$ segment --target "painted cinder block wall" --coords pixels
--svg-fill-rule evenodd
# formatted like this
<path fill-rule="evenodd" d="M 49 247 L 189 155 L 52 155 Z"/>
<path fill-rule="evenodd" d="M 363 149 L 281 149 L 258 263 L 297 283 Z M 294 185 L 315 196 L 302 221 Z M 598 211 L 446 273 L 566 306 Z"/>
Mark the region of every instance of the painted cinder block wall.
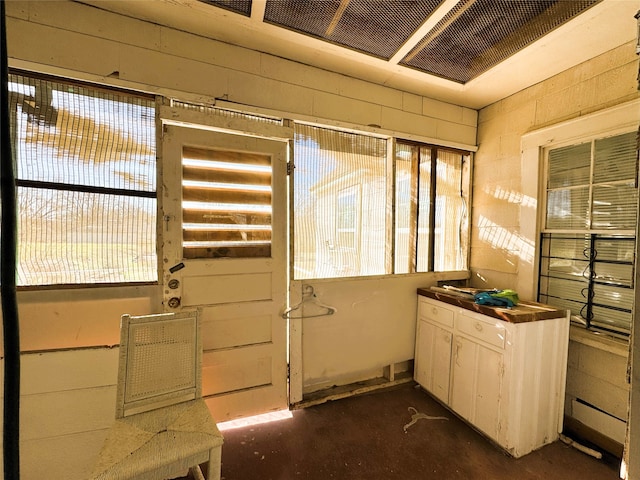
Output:
<path fill-rule="evenodd" d="M 11 66 L 163 94 L 193 101 L 210 101 L 219 95 L 238 102 L 284 112 L 365 126 L 375 124 L 408 137 L 415 135 L 448 143 L 475 144 L 477 135 L 480 149 L 476 158 L 473 212 L 472 266 L 474 285 L 506 287 L 513 283 L 533 285 L 528 275 L 535 253 L 531 238 L 522 238 L 520 226 L 536 205 L 519 193 L 527 179 L 520 167 L 520 137 L 528 131 L 637 97 L 634 81 L 637 71 L 632 45 L 618 49 L 482 110 L 479 119 L 475 111 L 406 92 L 395 90 L 131 19 L 72 2 L 7 2 L 9 53 Z M 24 355 L 22 401 L 24 430 L 22 471 L 24 479 L 61 478 L 68 480 L 86 478 L 94 456 L 113 417 L 117 355 L 118 327 L 120 313 L 142 314 L 160 310 L 160 288 L 138 287 L 84 291 L 22 292 L 20 297 L 23 349 L 30 352 Z M 594 393 L 609 379 L 590 362 L 588 344 L 571 342 L 569 382 Z M 624 385 L 614 397 L 621 410 L 625 408 Z M 397 314 L 415 319 L 415 306 Z M 618 373 L 624 354 L 609 364 Z M 406 291 L 415 291 L 414 285 L 407 284 Z"/>
<path fill-rule="evenodd" d="M 324 123 L 339 123 L 368 131 L 371 123 L 405 138 L 425 139 L 454 146 L 475 146 L 477 111 L 302 65 L 286 60 L 100 10 L 96 7 L 65 1 L 15 1 L 6 3 L 9 63 L 12 67 L 136 90 L 194 102 L 213 103 L 215 97 Z M 114 414 L 120 314 L 143 314 L 161 311 L 161 286 L 143 286 L 19 292 L 22 354 L 21 474 L 24 480 L 47 478 L 71 480 L 87 478 Z M 372 280 L 382 292 L 392 292 L 390 297 L 379 295 L 368 303 L 381 302 L 376 316 L 336 326 L 333 333 L 319 326 L 335 342 L 360 337 L 365 324 L 369 334 L 392 339 L 371 350 L 366 342 L 359 342 L 359 348 L 368 350 L 368 356 L 352 352 L 343 358 L 334 384 L 373 367 L 374 357 L 384 358 L 401 348 L 400 360 L 412 359 L 415 327 L 415 288 L 435 283 L 434 274 Z M 321 338 L 314 330 L 306 338 Z"/>
<path fill-rule="evenodd" d="M 524 299 L 535 299 L 537 281 L 535 277 L 538 240 L 530 223 L 539 220 L 537 210 L 538 198 L 531 194 L 530 184 L 539 172 L 523 164 L 521 138 L 528 133 L 635 100 L 640 97 L 637 87 L 638 59 L 635 53 L 635 43 L 629 43 L 480 110 L 478 128 L 478 146 L 474 168 L 471 256 L 471 282 L 473 286 L 487 288 L 516 288 Z M 629 388 L 626 380 L 628 347 L 627 341 L 611 339 L 602 340 L 597 336 L 572 327 L 569 349 L 565 413 L 573 417 L 572 400 L 579 398 L 620 419 L 626 419 Z"/>

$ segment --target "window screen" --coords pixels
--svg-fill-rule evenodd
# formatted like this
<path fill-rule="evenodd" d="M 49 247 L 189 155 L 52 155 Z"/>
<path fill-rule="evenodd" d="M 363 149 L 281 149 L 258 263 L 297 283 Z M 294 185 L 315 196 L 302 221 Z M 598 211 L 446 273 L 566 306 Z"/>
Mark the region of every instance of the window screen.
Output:
<path fill-rule="evenodd" d="M 464 185 L 464 165 L 469 159 L 468 153 L 430 145 L 410 143 L 398 140 L 396 144 L 395 157 L 395 273 L 403 273 L 462 270 L 466 268 L 467 221 L 466 212 L 466 189 Z"/>
<path fill-rule="evenodd" d="M 11 135 L 16 164 L 16 178 L 18 201 L 18 286 L 31 286 L 70 284 L 94 284 L 157 281 L 156 232 L 156 179 L 155 104 L 153 99 L 120 92 L 103 90 L 52 79 L 37 78 L 13 72 L 9 77 Z"/>
<path fill-rule="evenodd" d="M 294 214 L 294 276 L 298 279 L 361 276 L 387 273 L 385 266 L 388 251 L 387 229 L 390 224 L 387 213 L 387 180 L 386 171 L 387 143 L 385 139 L 302 124 L 295 125 Z"/>
<path fill-rule="evenodd" d="M 605 330 L 613 334 L 626 335 L 630 332 L 634 299 L 635 231 L 637 208 L 637 159 L 635 133 L 631 132 L 579 144 L 550 150 L 548 156 L 546 229 L 542 232 L 539 299 L 544 302 L 570 310 L 573 322 L 589 328 Z"/>
<path fill-rule="evenodd" d="M 467 232 L 466 199 L 468 195 L 468 176 L 464 167 L 470 158 L 470 153 L 426 144 L 397 140 L 394 151 L 387 146 L 390 140 L 363 134 L 350 133 L 309 125 L 296 125 L 294 184 L 294 277 L 298 279 L 413 273 L 418 272 L 464 270 L 467 264 Z"/>

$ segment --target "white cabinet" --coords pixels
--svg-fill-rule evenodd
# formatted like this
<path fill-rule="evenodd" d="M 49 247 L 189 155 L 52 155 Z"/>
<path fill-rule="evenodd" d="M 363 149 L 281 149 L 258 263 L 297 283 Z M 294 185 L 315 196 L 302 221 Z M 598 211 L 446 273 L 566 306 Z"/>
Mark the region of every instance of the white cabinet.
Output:
<path fill-rule="evenodd" d="M 568 315 L 563 311 L 557 311 L 558 317 L 541 320 L 531 320 L 514 323 L 470 310 L 474 306 L 473 302 L 448 303 L 419 295 L 414 373 L 415 380 L 436 398 L 515 457 L 519 457 L 557 439 L 562 427 L 564 404 L 569 323 Z M 520 313 L 523 319 L 529 308 L 535 312 L 534 303 L 516 307 L 510 314 L 517 319 Z M 548 308 L 546 317 L 550 316 Z"/>
<path fill-rule="evenodd" d="M 420 322 L 418 329 L 416 351 L 419 351 L 421 358 L 416 364 L 419 368 L 414 369 L 416 381 L 423 386 L 442 402 L 447 403 L 449 398 L 450 374 L 450 361 L 452 337 L 452 333 L 438 326 L 428 322 Z"/>

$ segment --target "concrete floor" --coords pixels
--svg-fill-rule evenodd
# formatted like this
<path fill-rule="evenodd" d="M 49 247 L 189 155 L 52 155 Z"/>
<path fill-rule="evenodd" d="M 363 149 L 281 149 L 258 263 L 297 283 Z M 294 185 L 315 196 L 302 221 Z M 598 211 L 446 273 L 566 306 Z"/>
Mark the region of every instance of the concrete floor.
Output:
<path fill-rule="evenodd" d="M 222 480 L 277 480 L 298 479 L 311 480 L 392 479 L 413 480 L 479 479 L 612 480 L 618 479 L 619 460 L 606 454 L 603 460 L 598 460 L 558 441 L 518 459 L 509 456 L 443 407 L 412 382 L 370 394 L 333 401 L 294 411 L 292 419 L 224 431 L 225 442 L 222 449 Z M 448 420 L 419 420 L 405 430 L 405 426 L 412 421 L 412 410 L 431 416 L 443 416 Z"/>

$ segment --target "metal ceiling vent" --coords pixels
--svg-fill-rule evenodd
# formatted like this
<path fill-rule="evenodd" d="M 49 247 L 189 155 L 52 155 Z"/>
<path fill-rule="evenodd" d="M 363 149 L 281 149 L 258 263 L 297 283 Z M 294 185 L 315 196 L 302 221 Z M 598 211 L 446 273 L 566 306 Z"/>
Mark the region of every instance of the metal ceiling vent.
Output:
<path fill-rule="evenodd" d="M 414 46 L 399 62 L 400 65 L 464 84 L 603 0 L 461 0 L 447 12 L 443 12 L 444 0 L 266 0 L 263 22 L 291 30 L 389 61 L 404 46 Z M 200 0 L 247 16 L 251 15 L 252 0 Z M 436 24 L 417 42 L 412 36 L 429 21 Z"/>
<path fill-rule="evenodd" d="M 601 0 L 462 0 L 404 57 L 400 64 L 423 71 L 464 84 L 592 6 Z"/>
<path fill-rule="evenodd" d="M 249 17 L 251 14 L 252 0 L 198 0 L 205 3 L 226 9 L 233 12 Z"/>
<path fill-rule="evenodd" d="M 269 23 L 296 31 L 381 58 L 388 59 L 399 49 L 440 3 L 440 0 L 314 0 L 309 1 L 295 0 L 267 0 L 264 21 Z"/>

